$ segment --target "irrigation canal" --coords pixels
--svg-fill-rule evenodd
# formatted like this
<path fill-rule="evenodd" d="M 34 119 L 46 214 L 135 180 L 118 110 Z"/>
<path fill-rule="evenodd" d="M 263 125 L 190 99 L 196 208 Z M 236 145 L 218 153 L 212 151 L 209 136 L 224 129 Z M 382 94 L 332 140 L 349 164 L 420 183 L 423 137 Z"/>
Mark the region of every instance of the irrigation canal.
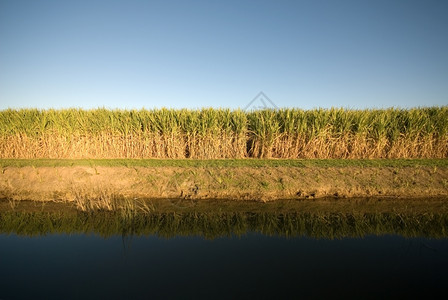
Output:
<path fill-rule="evenodd" d="M 389 199 L 388 203 L 370 207 L 373 202 L 369 200 L 353 203 L 315 202 L 316 211 L 310 203 L 277 202 L 257 211 L 260 204 L 240 203 L 240 208 L 231 209 L 231 203 L 224 204 L 221 209 L 205 210 L 200 203 L 179 207 L 179 201 L 163 208 L 154 205 L 151 212 L 131 214 L 120 212 L 78 212 L 71 209 L 57 211 L 52 205 L 32 210 L 24 204 L 0 210 L 0 299 L 299 299 L 344 299 L 425 298 L 447 291 L 448 243 L 446 200 L 426 201 L 426 208 L 411 201 L 406 209 Z M 358 211 L 353 210 L 353 205 L 359 207 Z"/>

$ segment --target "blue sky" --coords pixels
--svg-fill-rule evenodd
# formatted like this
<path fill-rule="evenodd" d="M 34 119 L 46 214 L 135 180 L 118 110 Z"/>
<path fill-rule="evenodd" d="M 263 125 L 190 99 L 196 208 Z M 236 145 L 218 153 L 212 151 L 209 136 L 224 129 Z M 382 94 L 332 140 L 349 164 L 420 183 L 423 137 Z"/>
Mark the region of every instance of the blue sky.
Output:
<path fill-rule="evenodd" d="M 171 1 L 29 0 L 0 0 L 0 109 L 29 107 L 44 108 L 80 107 L 85 108 L 194 108 L 209 107 L 244 108 L 261 90 L 279 107 L 295 107 L 307 109 L 321 107 L 370 108 L 432 106 L 448 105 L 448 1 L 421 0 L 291 1 Z"/>

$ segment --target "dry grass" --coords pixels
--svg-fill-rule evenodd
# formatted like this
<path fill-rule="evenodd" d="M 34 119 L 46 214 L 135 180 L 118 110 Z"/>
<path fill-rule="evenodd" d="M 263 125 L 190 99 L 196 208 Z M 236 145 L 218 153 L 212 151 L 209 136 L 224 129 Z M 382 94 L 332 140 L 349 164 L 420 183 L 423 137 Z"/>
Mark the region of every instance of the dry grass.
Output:
<path fill-rule="evenodd" d="M 73 201 L 74 205 L 78 210 L 86 212 L 105 211 L 121 211 L 126 216 L 130 217 L 138 213 L 150 213 L 154 208 L 148 203 L 142 200 L 126 198 L 106 188 L 96 189 L 82 189 L 78 188 L 74 190 L 74 197 Z"/>
<path fill-rule="evenodd" d="M 448 193 L 447 185 L 448 169 L 445 164 L 440 166 L 390 167 L 389 166 L 368 167 L 357 166 L 301 167 L 264 166 L 260 167 L 222 167 L 168 167 L 101 167 L 79 166 L 55 167 L 7 167 L 5 173 L 0 175 L 0 198 L 19 200 L 52 201 L 75 201 L 79 207 L 88 210 L 96 209 L 111 210 L 123 203 L 125 199 L 146 198 L 171 199 L 224 199 L 265 201 L 283 199 L 299 199 L 371 197 L 395 197 L 410 198 L 433 197 L 447 197 Z"/>

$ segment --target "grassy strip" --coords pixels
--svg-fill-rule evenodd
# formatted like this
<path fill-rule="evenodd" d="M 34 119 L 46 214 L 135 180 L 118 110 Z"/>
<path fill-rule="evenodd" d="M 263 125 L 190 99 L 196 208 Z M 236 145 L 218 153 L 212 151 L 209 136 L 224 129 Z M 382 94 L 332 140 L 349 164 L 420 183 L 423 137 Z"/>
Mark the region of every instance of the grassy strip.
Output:
<path fill-rule="evenodd" d="M 215 168 L 224 167 L 296 167 L 300 168 L 313 167 L 327 168 L 336 167 L 417 167 L 448 167 L 448 159 L 349 159 L 315 159 L 311 160 L 293 159 L 230 159 L 204 160 L 182 159 L 0 159 L 0 167 L 59 167 L 88 166 L 92 167 L 96 166 L 109 167 L 189 167 L 206 168 L 211 167 Z"/>

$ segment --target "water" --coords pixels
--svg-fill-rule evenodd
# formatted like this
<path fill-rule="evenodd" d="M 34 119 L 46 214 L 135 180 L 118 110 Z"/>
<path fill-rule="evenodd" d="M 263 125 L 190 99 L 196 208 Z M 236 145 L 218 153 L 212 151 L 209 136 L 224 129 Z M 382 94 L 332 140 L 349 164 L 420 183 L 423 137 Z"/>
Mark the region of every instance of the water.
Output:
<path fill-rule="evenodd" d="M 398 216 L 405 221 L 395 225 L 395 218 L 376 217 L 367 219 L 347 218 L 345 222 L 331 222 L 335 217 L 325 219 L 325 214 L 292 218 L 289 224 L 293 231 L 280 228 L 278 224 L 287 224 L 284 220 L 272 225 L 273 220 L 279 220 L 278 211 L 271 214 L 250 213 L 249 217 L 237 219 L 238 214 L 207 214 L 207 218 L 199 214 L 185 218 L 179 212 L 175 218 L 156 217 L 157 222 L 121 222 L 122 227 L 106 228 L 118 225 L 111 216 L 69 214 L 53 214 L 49 219 L 35 212 L 24 217 L 19 213 L 12 218 L 6 213 L 1 214 L 0 253 L 0 299 L 328 299 L 343 299 L 426 298 L 448 291 L 448 238 L 444 232 L 446 218 L 439 215 L 424 219 L 403 214 Z M 229 224 L 209 233 L 203 231 L 218 224 Z M 321 224 L 340 227 L 342 228 L 327 228 Z M 337 220 L 344 220 L 344 215 L 337 215 Z M 198 223 L 193 226 L 185 220 Z"/>
<path fill-rule="evenodd" d="M 0 299 L 197 299 L 238 298 L 245 299 L 302 298 L 341 298 L 348 299 L 414 297 L 418 294 L 426 297 L 437 292 L 446 291 L 448 259 L 448 243 L 446 239 L 405 238 L 398 236 L 370 236 L 363 238 L 349 238 L 338 240 L 312 239 L 304 237 L 290 238 L 269 237 L 259 234 L 250 233 L 242 237 L 230 237 L 208 240 L 198 237 L 180 237 L 169 239 L 154 237 L 115 237 L 104 238 L 93 235 L 52 235 L 35 238 L 0 235 Z"/>

